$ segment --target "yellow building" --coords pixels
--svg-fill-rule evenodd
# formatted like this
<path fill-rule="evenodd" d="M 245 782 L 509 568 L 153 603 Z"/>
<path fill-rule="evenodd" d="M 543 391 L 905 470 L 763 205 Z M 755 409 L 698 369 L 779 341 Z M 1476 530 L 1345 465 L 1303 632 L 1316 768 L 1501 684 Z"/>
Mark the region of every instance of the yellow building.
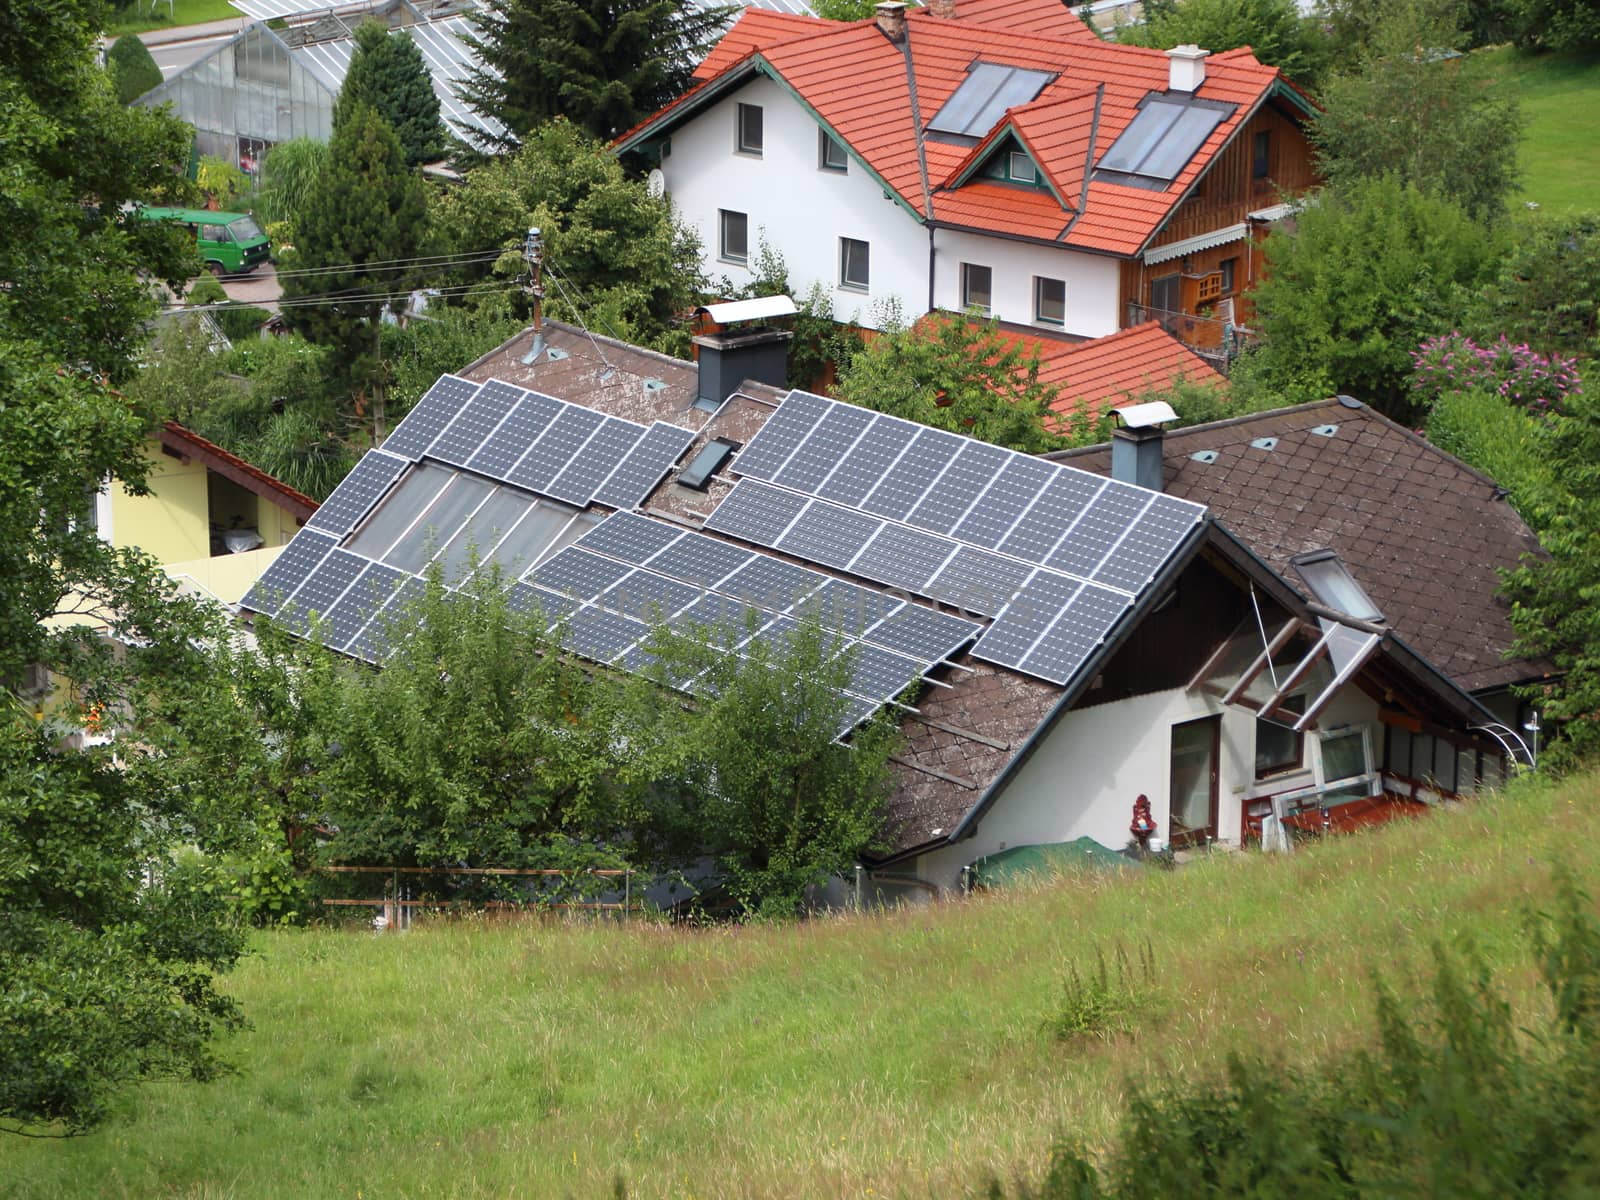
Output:
<path fill-rule="evenodd" d="M 236 604 L 318 506 L 315 501 L 177 423 L 169 421 L 144 447 L 150 466 L 147 476 L 148 495 L 134 495 L 114 480 L 96 498 L 94 520 L 102 538 L 117 548 L 138 548 L 155 557 L 176 581 L 230 605 Z"/>

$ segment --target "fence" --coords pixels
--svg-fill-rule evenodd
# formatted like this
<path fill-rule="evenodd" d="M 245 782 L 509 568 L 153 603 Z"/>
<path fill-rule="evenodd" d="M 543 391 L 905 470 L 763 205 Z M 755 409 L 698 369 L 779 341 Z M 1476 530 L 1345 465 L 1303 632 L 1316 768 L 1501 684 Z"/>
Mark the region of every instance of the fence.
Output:
<path fill-rule="evenodd" d="M 314 869 L 321 874 L 375 875 L 387 877 L 383 896 L 376 898 L 323 898 L 322 905 L 333 908 L 362 907 L 380 909 L 374 924 L 386 929 L 407 929 L 416 910 L 482 910 L 538 912 L 561 910 L 628 915 L 635 909 L 632 869 L 585 868 L 574 870 L 547 869 L 402 867 L 398 866 L 325 866 Z M 446 899 L 412 895 L 410 879 L 420 876 L 451 879 L 490 878 L 521 878 L 575 882 L 581 879 L 612 880 L 600 893 L 615 896 L 621 881 L 621 900 L 590 900 L 581 898 L 556 900 L 534 894 L 526 900 Z"/>

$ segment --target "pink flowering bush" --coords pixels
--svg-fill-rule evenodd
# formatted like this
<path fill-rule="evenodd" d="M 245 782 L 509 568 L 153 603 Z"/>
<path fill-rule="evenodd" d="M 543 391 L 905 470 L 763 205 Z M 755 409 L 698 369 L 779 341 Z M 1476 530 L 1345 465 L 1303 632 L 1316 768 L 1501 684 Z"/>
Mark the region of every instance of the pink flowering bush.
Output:
<path fill-rule="evenodd" d="M 1430 406 L 1444 394 L 1480 391 L 1498 393 L 1506 400 L 1535 414 L 1558 409 L 1567 396 L 1581 393 L 1582 385 L 1575 359 L 1538 353 L 1525 343 L 1514 343 L 1503 334 L 1493 345 L 1481 346 L 1459 331 L 1425 340 L 1412 354 L 1413 370 L 1410 388 L 1415 399 Z"/>

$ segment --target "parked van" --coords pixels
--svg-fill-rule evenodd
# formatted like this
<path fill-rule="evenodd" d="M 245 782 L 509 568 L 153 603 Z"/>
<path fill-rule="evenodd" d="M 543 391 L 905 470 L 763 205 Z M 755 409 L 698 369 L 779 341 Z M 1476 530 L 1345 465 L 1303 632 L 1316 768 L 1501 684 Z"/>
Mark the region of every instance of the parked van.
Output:
<path fill-rule="evenodd" d="M 195 235 L 201 259 L 214 276 L 250 272 L 269 258 L 271 242 L 252 216 L 246 214 L 193 209 L 147 207 L 139 210 L 141 219 L 177 223 L 187 226 Z"/>

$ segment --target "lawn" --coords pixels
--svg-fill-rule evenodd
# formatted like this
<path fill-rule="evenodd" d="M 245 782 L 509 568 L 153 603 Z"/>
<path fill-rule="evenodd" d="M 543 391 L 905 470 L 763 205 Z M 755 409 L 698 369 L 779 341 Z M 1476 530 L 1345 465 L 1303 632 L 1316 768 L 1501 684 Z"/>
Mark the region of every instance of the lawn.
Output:
<path fill-rule="evenodd" d="M 1505 86 L 1520 98 L 1526 125 L 1521 160 L 1524 176 L 1520 199 L 1533 201 L 1550 210 L 1600 209 L 1600 137 L 1596 137 L 1596 114 L 1600 112 L 1600 56 L 1551 55 L 1526 57 L 1507 47 L 1476 51 L 1469 60 L 1472 70 Z"/>
<path fill-rule="evenodd" d="M 1020 892 L 927 908 L 782 926 L 691 931 L 648 925 L 444 923 L 386 936 L 324 929 L 263 934 L 231 984 L 255 1023 L 226 1046 L 238 1073 L 210 1085 L 151 1084 L 128 1096 L 109 1126 L 85 1138 L 53 1143 L 0 1137 L 0 1191 L 8 1197 L 610 1197 L 619 1178 L 633 1197 L 967 1196 L 989 1174 L 1036 1173 L 1060 1133 L 1104 1144 L 1134 1079 L 1208 1072 L 1238 1048 L 1304 1060 L 1368 1035 L 1371 970 L 1417 995 L 1433 941 L 1475 936 L 1521 1013 L 1538 1003 L 1520 915 L 1548 895 L 1551 863 L 1563 859 L 1590 881 L 1600 866 L 1600 777 L 1556 787 L 1541 783 L 1449 813 L 1279 856 L 1219 854 L 1179 870 L 1114 879 L 1074 878 Z M 1042 1026 L 1058 1007 L 1066 969 L 1149 942 L 1159 968 L 1135 1035 L 1078 1044 L 1056 1042 Z"/>
<path fill-rule="evenodd" d="M 241 13 L 226 0 L 173 0 L 170 12 L 164 0 L 154 12 L 147 0 L 135 0 L 132 4 L 116 7 L 105 33 L 112 38 L 127 33 L 136 33 L 226 19 L 241 19 Z"/>

